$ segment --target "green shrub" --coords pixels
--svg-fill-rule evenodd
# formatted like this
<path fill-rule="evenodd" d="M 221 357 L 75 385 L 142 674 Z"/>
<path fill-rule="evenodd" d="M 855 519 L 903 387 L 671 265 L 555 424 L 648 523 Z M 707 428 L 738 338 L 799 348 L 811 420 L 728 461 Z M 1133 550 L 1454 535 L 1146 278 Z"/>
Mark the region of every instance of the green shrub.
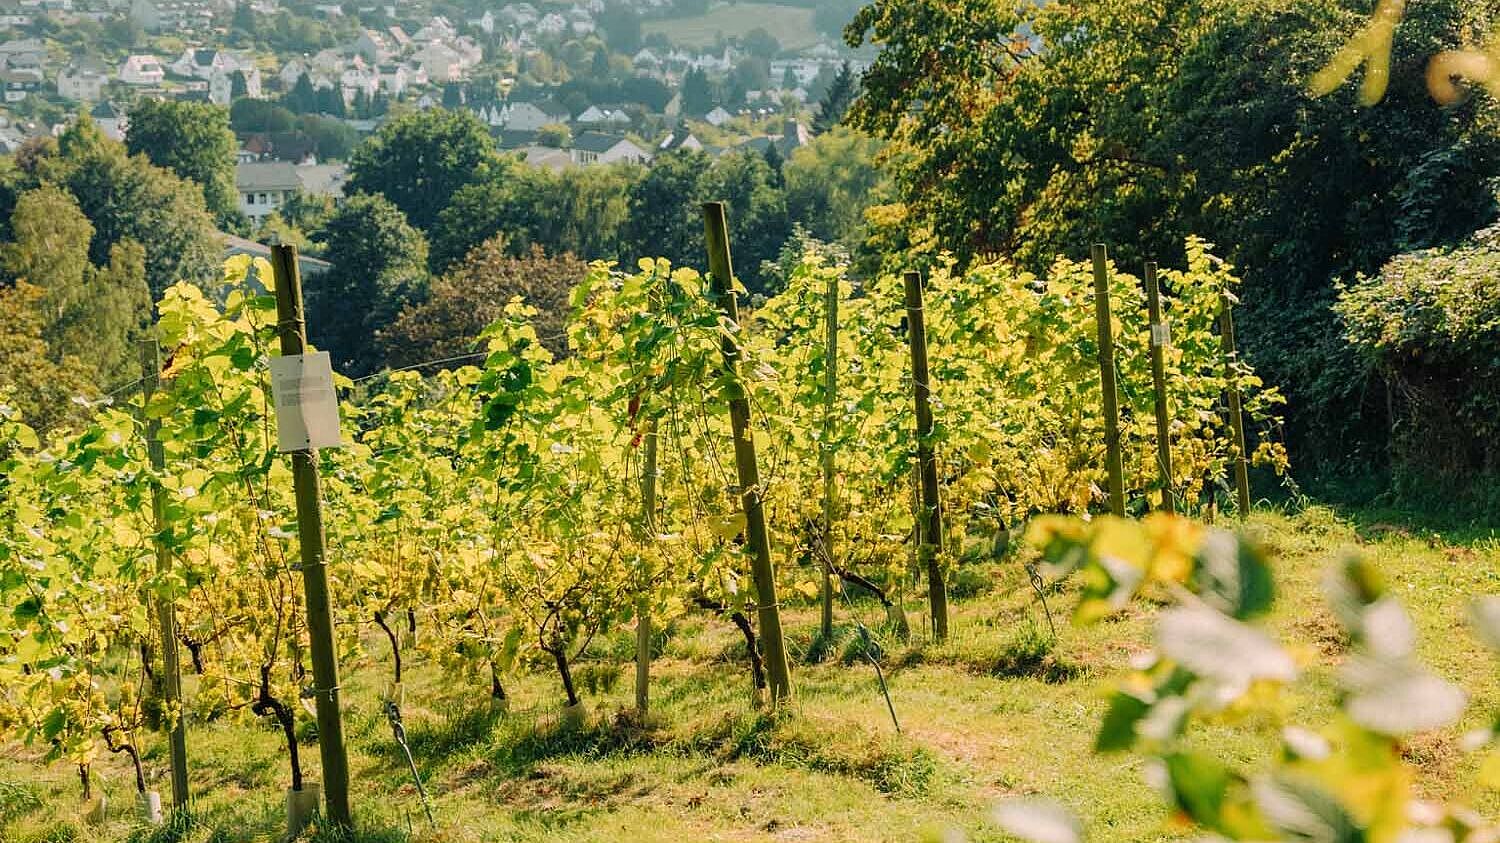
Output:
<path fill-rule="evenodd" d="M 1441 501 L 1449 507 L 1457 496 L 1475 505 L 1500 499 L 1500 341 L 1500 225 L 1479 232 L 1460 246 L 1404 254 L 1390 261 L 1379 275 L 1341 289 L 1336 309 L 1343 321 L 1345 338 L 1386 385 L 1392 435 L 1390 454 L 1395 490 L 1403 499 Z"/>

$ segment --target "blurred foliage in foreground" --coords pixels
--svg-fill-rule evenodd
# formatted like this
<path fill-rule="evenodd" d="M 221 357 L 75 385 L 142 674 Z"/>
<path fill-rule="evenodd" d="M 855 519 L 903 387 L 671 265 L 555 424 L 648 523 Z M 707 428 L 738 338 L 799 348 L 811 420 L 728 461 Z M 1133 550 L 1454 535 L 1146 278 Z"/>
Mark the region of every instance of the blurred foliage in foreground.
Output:
<path fill-rule="evenodd" d="M 1416 630 L 1405 609 L 1386 589 L 1374 567 L 1355 555 L 1344 558 L 1327 574 L 1326 596 L 1351 645 L 1335 679 L 1337 713 L 1319 729 L 1283 723 L 1277 700 L 1282 688 L 1298 680 L 1298 660 L 1253 622 L 1268 612 L 1274 597 L 1273 575 L 1267 560 L 1248 538 L 1169 516 L 1153 516 L 1139 523 L 1106 517 L 1091 524 L 1062 518 L 1037 519 L 1029 532 L 1054 576 L 1076 575 L 1083 588 L 1074 620 L 1087 623 L 1117 612 L 1141 597 L 1168 603 L 1157 623 L 1157 650 L 1140 655 L 1113 694 L 1095 743 L 1097 752 L 1137 751 L 1151 758 L 1146 774 L 1181 820 L 1219 840 L 1429 843 L 1476 843 L 1496 840 L 1496 828 L 1467 809 L 1417 800 L 1413 789 L 1414 773 L 1400 751 L 1404 738 L 1456 723 L 1466 708 L 1466 693 L 1422 666 L 1415 654 Z M 1253 772 L 1194 748 L 1186 735 L 1193 723 L 1227 718 L 1282 725 L 1282 754 L 1266 768 Z M 1081 822 L 1052 802 L 1030 799 L 1002 803 L 995 820 L 1013 836 L 1036 843 L 1075 843 L 1084 839 Z M 1473 604 L 1471 616 L 1478 635 L 1489 647 L 1500 650 L 1500 598 L 1488 597 Z M 1493 726 L 1468 736 L 1469 749 L 1491 753 L 1480 773 L 1490 787 L 1500 766 Z"/>

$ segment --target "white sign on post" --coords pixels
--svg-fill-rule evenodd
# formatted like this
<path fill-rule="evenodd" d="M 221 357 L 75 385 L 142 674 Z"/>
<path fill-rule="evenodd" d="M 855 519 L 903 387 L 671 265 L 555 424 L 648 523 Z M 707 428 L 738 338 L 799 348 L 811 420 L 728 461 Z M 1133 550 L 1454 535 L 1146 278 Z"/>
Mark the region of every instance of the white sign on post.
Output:
<path fill-rule="evenodd" d="M 1151 345 L 1164 348 L 1171 344 L 1169 324 L 1163 323 L 1156 323 L 1151 325 Z"/>
<path fill-rule="evenodd" d="M 277 419 L 279 449 L 281 453 L 342 446 L 337 395 L 333 382 L 330 356 L 325 352 L 286 356 L 269 359 Z"/>

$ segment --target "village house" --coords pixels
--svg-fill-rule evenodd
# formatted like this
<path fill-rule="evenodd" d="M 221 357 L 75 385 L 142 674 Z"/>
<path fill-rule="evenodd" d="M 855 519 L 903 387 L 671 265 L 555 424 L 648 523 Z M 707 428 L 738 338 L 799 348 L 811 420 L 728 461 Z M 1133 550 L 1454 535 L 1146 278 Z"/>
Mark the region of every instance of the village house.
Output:
<path fill-rule="evenodd" d="M 502 108 L 502 124 L 505 129 L 512 131 L 536 131 L 547 125 L 565 123 L 571 118 L 567 111 L 551 103 L 529 102 L 512 102 Z"/>
<path fill-rule="evenodd" d="M 165 78 L 165 69 L 158 58 L 153 55 L 132 55 L 127 58 L 119 72 L 119 78 L 122 83 L 133 86 L 160 86 Z"/>
<path fill-rule="evenodd" d="M 629 114 L 620 109 L 613 109 L 591 106 L 573 119 L 575 123 L 585 126 L 604 126 L 627 127 L 633 122 Z"/>
<path fill-rule="evenodd" d="M 45 78 L 41 70 L 36 68 L 18 68 L 0 70 L 0 87 L 3 87 L 3 98 L 6 103 L 15 103 L 20 102 L 37 93 L 42 89 Z"/>
<path fill-rule="evenodd" d="M 105 101 L 95 106 L 90 112 L 90 118 L 104 136 L 117 141 L 123 141 L 128 127 L 128 116 L 125 111 L 112 103 Z"/>
<path fill-rule="evenodd" d="M 58 94 L 63 98 L 79 102 L 95 102 L 101 99 L 105 88 L 109 81 L 108 72 L 103 66 L 90 59 L 82 59 L 68 65 L 59 71 L 56 80 Z"/>
<path fill-rule="evenodd" d="M 169 32 L 176 34 L 200 32 L 209 29 L 213 22 L 214 9 L 212 4 L 203 0 L 132 0 L 129 12 L 130 21 L 149 33 Z"/>
<path fill-rule="evenodd" d="M 570 152 L 573 163 L 583 165 L 619 163 L 623 162 L 645 164 L 650 161 L 650 154 L 627 138 L 596 132 L 583 132 L 574 139 Z"/>
<path fill-rule="evenodd" d="M 239 211 L 258 224 L 298 193 L 314 196 L 328 196 L 337 199 L 342 198 L 346 171 L 342 164 L 314 164 L 300 165 L 283 161 L 258 161 L 250 163 L 241 163 L 236 166 L 236 186 L 239 197 Z"/>

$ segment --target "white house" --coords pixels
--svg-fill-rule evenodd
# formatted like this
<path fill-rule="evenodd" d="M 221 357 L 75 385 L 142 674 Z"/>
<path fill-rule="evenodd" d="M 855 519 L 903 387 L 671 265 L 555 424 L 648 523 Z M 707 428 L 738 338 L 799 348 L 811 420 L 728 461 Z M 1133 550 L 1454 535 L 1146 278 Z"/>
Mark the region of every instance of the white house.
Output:
<path fill-rule="evenodd" d="M 169 65 L 169 69 L 178 76 L 208 80 L 216 73 L 231 71 L 239 67 L 239 63 L 228 53 L 214 49 L 190 48 L 185 49 L 179 57 Z"/>
<path fill-rule="evenodd" d="M 732 119 L 733 115 L 721 106 L 717 106 L 705 115 L 704 121 L 715 127 L 721 126 Z"/>
<path fill-rule="evenodd" d="M 123 64 L 119 72 L 119 80 L 127 85 L 138 86 L 156 86 L 161 84 L 165 77 L 165 69 L 159 59 L 155 55 L 144 54 L 129 56 Z"/>
<path fill-rule="evenodd" d="M 650 154 L 628 139 L 597 132 L 583 132 L 575 138 L 570 153 L 574 163 L 583 165 L 625 162 L 644 164 L 650 161 Z"/>
<path fill-rule="evenodd" d="M 56 79 L 57 89 L 60 96 L 67 99 L 82 102 L 95 102 L 101 99 L 105 87 L 109 80 L 107 72 L 100 66 L 95 63 L 85 60 L 68 65 L 60 71 Z"/>
<path fill-rule="evenodd" d="M 258 224 L 298 192 L 308 195 L 341 198 L 346 174 L 345 166 L 334 164 L 316 164 L 300 165 L 278 161 L 237 163 L 236 180 L 240 212 Z"/>

